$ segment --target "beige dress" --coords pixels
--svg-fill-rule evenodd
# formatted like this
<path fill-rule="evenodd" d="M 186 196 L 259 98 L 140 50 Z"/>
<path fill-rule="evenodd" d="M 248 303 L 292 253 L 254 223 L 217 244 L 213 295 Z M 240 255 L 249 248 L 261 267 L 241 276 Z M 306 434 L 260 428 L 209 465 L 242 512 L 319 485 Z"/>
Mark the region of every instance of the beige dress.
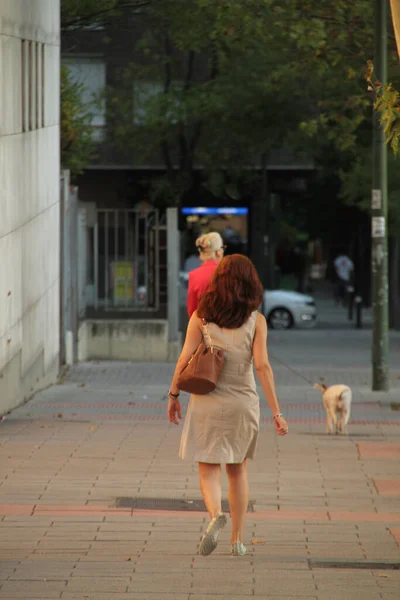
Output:
<path fill-rule="evenodd" d="M 255 310 L 244 325 L 237 329 L 223 329 L 212 323 L 206 325 L 214 346 L 224 349 L 224 365 L 216 389 L 211 393 L 204 395 L 191 394 L 182 434 L 179 454 L 181 458 L 206 463 L 241 463 L 246 458 L 253 458 L 256 449 L 259 427 L 260 410 L 252 363 L 252 350 L 257 313 Z M 210 342 L 203 329 L 204 342 L 210 346 Z"/>

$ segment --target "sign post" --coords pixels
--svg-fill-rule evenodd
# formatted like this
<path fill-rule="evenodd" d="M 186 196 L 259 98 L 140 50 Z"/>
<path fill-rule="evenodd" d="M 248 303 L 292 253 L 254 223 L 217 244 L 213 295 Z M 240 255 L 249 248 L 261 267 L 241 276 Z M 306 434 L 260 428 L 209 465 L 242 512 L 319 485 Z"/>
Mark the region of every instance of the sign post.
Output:
<path fill-rule="evenodd" d="M 373 135 L 373 171 L 371 205 L 372 267 L 373 320 L 372 363 L 372 391 L 387 391 L 389 386 L 388 369 L 388 254 L 387 231 L 387 148 L 383 129 L 379 121 L 378 113 L 374 110 Z M 387 84 L 387 0 L 375 0 L 375 47 L 374 68 L 377 78 L 383 86 Z"/>

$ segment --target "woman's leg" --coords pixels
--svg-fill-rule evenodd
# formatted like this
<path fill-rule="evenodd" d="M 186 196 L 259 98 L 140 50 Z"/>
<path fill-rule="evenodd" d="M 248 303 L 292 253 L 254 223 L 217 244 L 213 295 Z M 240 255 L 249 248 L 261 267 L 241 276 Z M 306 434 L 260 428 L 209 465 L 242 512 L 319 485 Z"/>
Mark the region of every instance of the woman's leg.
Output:
<path fill-rule="evenodd" d="M 207 509 L 212 520 L 217 514 L 222 512 L 221 501 L 221 467 L 219 464 L 199 463 L 200 488 Z"/>
<path fill-rule="evenodd" d="M 240 542 L 242 541 L 242 534 L 245 516 L 247 511 L 249 494 L 247 470 L 247 458 L 241 464 L 227 464 L 226 469 L 229 481 L 229 495 L 228 495 L 231 514 L 232 526 L 232 532 L 231 543 Z"/>

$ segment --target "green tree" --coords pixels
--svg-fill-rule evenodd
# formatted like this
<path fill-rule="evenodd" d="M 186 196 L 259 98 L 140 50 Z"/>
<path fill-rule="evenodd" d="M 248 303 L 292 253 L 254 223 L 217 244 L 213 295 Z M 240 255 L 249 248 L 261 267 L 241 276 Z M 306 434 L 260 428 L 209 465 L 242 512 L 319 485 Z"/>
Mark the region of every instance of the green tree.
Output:
<path fill-rule="evenodd" d="M 104 24 L 105 21 L 116 14 L 116 10 L 126 7 L 135 8 L 139 8 L 148 4 L 148 0 L 61 0 L 61 10 L 60 14 L 62 31 L 72 30 Z"/>
<path fill-rule="evenodd" d="M 82 85 L 74 82 L 66 65 L 61 65 L 60 102 L 60 121 L 61 139 L 60 144 L 62 168 L 70 170 L 72 178 L 81 173 L 85 167 L 89 164 L 95 153 L 95 144 L 93 140 L 92 116 L 91 106 L 84 102 L 82 98 L 83 90 Z"/>
<path fill-rule="evenodd" d="M 275 147 L 282 147 L 286 135 L 310 109 L 296 81 L 285 75 L 282 65 L 287 64 L 290 58 L 279 27 L 271 27 L 270 18 L 274 18 L 272 0 L 219 0 L 188 0 L 184 3 L 174 0 L 153 0 L 142 13 L 143 33 L 138 43 L 138 59 L 121 78 L 129 94 L 112 89 L 110 104 L 114 123 L 113 132 L 120 145 L 136 153 L 136 165 L 139 149 L 142 160 L 160 153 L 166 169 L 166 179 L 161 186 L 163 194 L 167 193 L 169 202 L 175 202 L 192 187 L 195 166 L 200 166 L 208 172 L 209 185 L 215 190 L 215 181 L 223 182 L 222 172 L 229 179 L 243 174 L 244 167 L 259 165 L 261 154 Z M 132 83 L 135 90 L 133 105 L 136 122 L 132 123 L 130 108 Z"/>

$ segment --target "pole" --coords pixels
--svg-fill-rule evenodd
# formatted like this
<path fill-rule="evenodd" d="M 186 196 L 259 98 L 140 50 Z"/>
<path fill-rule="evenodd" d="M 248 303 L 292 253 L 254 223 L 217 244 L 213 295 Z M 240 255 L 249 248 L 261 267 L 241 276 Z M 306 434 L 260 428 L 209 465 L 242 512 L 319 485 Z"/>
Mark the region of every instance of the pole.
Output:
<path fill-rule="evenodd" d="M 251 256 L 259 276 L 265 289 L 267 286 L 267 274 L 268 248 L 267 215 L 267 190 L 268 186 L 267 175 L 267 155 L 263 153 L 260 158 L 260 163 L 261 185 L 259 194 L 256 195 L 252 203 L 252 217 Z"/>
<path fill-rule="evenodd" d="M 387 391 L 389 386 L 388 375 L 388 267 L 387 234 L 387 149 L 383 129 L 380 124 L 378 114 L 374 110 L 373 123 L 373 168 L 371 209 L 372 215 L 371 229 L 372 239 L 372 279 L 373 313 L 372 368 L 372 391 Z M 375 49 L 374 66 L 376 77 L 384 86 L 387 82 L 387 15 L 388 0 L 375 0 Z"/>

